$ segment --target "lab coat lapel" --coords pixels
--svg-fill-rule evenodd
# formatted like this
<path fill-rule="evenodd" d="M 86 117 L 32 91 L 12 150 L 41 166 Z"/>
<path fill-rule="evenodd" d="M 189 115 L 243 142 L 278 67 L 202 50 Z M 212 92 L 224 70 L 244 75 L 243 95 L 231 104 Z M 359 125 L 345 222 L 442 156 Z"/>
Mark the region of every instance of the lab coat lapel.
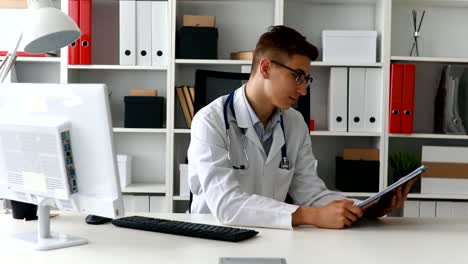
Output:
<path fill-rule="evenodd" d="M 255 131 L 249 114 L 248 109 L 243 98 L 244 86 L 242 86 L 235 92 L 234 99 L 234 108 L 236 113 L 237 121 L 238 126 L 242 128 L 246 128 L 246 133 L 245 135 L 247 140 L 251 141 L 265 156 L 265 152 L 258 136 Z"/>

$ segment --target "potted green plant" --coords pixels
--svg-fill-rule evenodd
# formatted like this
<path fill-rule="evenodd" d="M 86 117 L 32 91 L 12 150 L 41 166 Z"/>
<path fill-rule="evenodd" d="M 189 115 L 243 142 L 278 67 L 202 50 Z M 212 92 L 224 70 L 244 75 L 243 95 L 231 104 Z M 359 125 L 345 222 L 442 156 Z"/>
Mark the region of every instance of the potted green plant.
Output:
<path fill-rule="evenodd" d="M 389 157 L 389 164 L 392 170 L 393 176 L 395 180 L 397 180 L 405 176 L 413 171 L 420 166 L 420 163 L 414 156 L 407 152 L 399 152 L 394 154 Z M 412 193 L 420 193 L 420 186 L 421 182 L 419 177 L 418 179 L 413 185 L 410 191 Z"/>

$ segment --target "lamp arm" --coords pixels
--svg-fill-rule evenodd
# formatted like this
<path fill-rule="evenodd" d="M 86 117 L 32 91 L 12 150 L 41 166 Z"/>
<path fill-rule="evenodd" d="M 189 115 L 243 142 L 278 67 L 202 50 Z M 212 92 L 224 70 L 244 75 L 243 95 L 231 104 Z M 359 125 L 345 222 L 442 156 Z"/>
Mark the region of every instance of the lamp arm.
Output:
<path fill-rule="evenodd" d="M 5 59 L 0 66 L 0 83 L 3 83 L 8 74 L 9 73 L 17 58 L 17 51 L 22 39 L 23 33 L 21 33 L 19 37 L 15 47 L 13 51 L 7 53 L 5 57 Z"/>

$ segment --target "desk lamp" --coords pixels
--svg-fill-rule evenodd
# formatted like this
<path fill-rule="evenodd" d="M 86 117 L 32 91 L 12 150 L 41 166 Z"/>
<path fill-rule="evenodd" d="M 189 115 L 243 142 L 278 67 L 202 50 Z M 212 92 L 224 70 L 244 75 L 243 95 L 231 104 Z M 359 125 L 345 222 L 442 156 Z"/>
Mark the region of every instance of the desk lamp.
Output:
<path fill-rule="evenodd" d="M 15 48 L 7 54 L 0 66 L 0 83 L 3 82 L 10 71 L 17 57 L 16 52 L 21 41 L 24 41 L 25 45 L 24 51 L 30 53 L 47 53 L 64 47 L 70 44 L 79 38 L 82 33 L 74 21 L 67 15 L 54 7 L 55 0 L 28 0 L 28 5 L 30 13 L 27 22 L 23 31 L 20 35 Z"/>

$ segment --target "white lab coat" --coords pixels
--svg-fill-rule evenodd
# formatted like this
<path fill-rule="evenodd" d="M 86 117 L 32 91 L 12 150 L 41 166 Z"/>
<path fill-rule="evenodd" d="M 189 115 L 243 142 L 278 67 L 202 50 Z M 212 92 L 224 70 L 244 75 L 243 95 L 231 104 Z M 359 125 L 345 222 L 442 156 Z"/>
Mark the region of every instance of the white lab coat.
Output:
<path fill-rule="evenodd" d="M 317 175 L 317 161 L 312 153 L 311 142 L 308 129 L 301 114 L 293 108 L 283 111 L 284 128 L 287 142 L 287 156 L 291 166 L 290 170 L 280 169 L 281 148 L 285 142 L 282 130 L 279 124 L 274 127 L 272 145 L 268 156 L 266 156 L 261 142 L 254 128 L 242 95 L 245 91 L 244 86 L 236 90 L 234 97 L 234 107 L 237 119 L 237 126 L 232 114 L 228 108 L 228 118 L 230 122 L 231 148 L 231 157 L 236 164 L 247 164 L 243 149 L 242 133 L 239 127 L 246 128 L 245 139 L 245 146 L 248 157 L 248 168 L 244 170 L 233 169 L 232 164 L 228 159 L 228 145 L 223 115 L 223 105 L 227 96 L 220 97 L 199 111 L 193 119 L 191 131 L 191 140 L 188 152 L 188 174 L 190 188 L 193 194 L 192 213 L 212 213 L 220 223 L 228 225 L 239 225 L 291 229 L 292 213 L 296 211 L 299 205 L 310 206 L 323 206 L 334 200 L 345 199 L 341 194 L 329 191 L 323 182 Z M 288 194 L 293 198 L 295 205 L 288 204 L 283 202 Z"/>

